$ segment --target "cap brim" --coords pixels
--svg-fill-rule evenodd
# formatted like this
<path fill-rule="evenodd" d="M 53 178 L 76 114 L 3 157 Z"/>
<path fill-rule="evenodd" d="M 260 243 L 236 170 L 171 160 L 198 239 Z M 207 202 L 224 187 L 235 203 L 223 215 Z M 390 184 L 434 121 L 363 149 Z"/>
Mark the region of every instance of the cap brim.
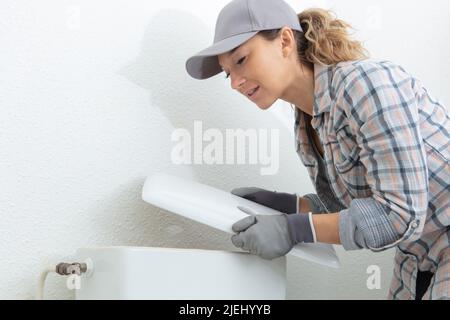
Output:
<path fill-rule="evenodd" d="M 237 47 L 247 41 L 259 32 L 258 31 L 254 31 L 233 36 L 220 41 L 190 57 L 186 62 L 186 69 L 189 75 L 197 79 L 206 79 L 222 72 L 221 67 L 218 62 L 217 55 L 227 52 Z"/>

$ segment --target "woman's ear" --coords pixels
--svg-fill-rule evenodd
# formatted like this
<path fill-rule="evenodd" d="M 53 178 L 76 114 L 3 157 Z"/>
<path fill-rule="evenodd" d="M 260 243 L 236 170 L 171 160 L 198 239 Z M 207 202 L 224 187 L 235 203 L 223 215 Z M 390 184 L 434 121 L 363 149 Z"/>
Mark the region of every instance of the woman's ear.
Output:
<path fill-rule="evenodd" d="M 287 27 L 283 27 L 280 31 L 281 48 L 282 50 L 283 57 L 287 57 L 292 51 L 295 45 L 295 40 L 293 32 L 291 28 Z"/>

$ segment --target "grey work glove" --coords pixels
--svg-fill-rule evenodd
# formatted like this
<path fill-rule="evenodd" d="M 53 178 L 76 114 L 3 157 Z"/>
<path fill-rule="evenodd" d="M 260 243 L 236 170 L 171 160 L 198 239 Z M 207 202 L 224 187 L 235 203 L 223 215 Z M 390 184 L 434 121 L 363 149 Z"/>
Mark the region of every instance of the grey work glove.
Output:
<path fill-rule="evenodd" d="M 286 255 L 296 244 L 304 242 L 314 242 L 314 238 L 310 223 L 308 214 L 297 214 L 263 215 L 257 214 L 241 219 L 232 225 L 232 230 L 237 233 L 230 238 L 234 246 L 241 248 L 264 259 L 269 260 Z"/>
<path fill-rule="evenodd" d="M 296 194 L 281 193 L 274 191 L 270 191 L 263 189 L 255 187 L 243 187 L 239 188 L 236 188 L 231 191 L 232 194 L 239 196 L 246 199 L 271 208 L 287 214 L 296 213 L 297 211 L 297 203 L 298 199 Z"/>

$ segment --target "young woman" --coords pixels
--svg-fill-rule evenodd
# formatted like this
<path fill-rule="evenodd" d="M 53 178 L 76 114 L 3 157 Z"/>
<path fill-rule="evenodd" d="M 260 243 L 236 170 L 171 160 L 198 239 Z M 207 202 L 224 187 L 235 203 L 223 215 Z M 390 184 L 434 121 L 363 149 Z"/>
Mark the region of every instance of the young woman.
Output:
<path fill-rule="evenodd" d="M 321 242 L 342 245 L 346 250 L 369 249 L 376 252 L 396 247 L 395 266 L 388 299 L 448 299 L 450 294 L 450 123 L 448 109 L 431 97 L 420 81 L 392 62 L 369 60 L 365 50 L 359 42 L 351 40 L 347 32 L 348 24 L 335 18 L 327 11 L 313 8 L 297 14 L 283 0 L 234 0 L 224 7 L 217 18 L 214 44 L 186 61 L 187 72 L 196 79 L 205 79 L 224 71 L 232 86 L 262 109 L 267 109 L 279 98 L 295 106 L 295 135 L 298 155 L 308 171 L 317 193 L 299 197 L 295 194 L 273 192 L 257 188 L 236 188 L 232 193 L 283 212 L 276 216 L 252 215 L 233 224 L 232 243 L 237 246 L 268 260 L 287 254 L 295 244 L 302 242 Z"/>

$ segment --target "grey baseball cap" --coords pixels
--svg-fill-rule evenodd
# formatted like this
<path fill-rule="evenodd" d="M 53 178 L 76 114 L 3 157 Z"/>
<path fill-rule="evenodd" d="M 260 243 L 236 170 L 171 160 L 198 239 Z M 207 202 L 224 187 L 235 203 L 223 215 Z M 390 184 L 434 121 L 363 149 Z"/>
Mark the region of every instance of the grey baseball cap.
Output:
<path fill-rule="evenodd" d="M 207 79 L 223 71 L 218 62 L 217 56 L 221 54 L 229 51 L 239 46 L 254 36 L 260 31 L 264 30 L 279 29 L 285 26 L 289 27 L 294 30 L 302 31 L 297 14 L 292 7 L 282 0 L 233 0 L 224 7 L 220 12 L 217 19 L 215 29 L 214 43 L 210 46 L 191 57 L 186 61 L 186 69 L 190 76 L 197 79 Z"/>

